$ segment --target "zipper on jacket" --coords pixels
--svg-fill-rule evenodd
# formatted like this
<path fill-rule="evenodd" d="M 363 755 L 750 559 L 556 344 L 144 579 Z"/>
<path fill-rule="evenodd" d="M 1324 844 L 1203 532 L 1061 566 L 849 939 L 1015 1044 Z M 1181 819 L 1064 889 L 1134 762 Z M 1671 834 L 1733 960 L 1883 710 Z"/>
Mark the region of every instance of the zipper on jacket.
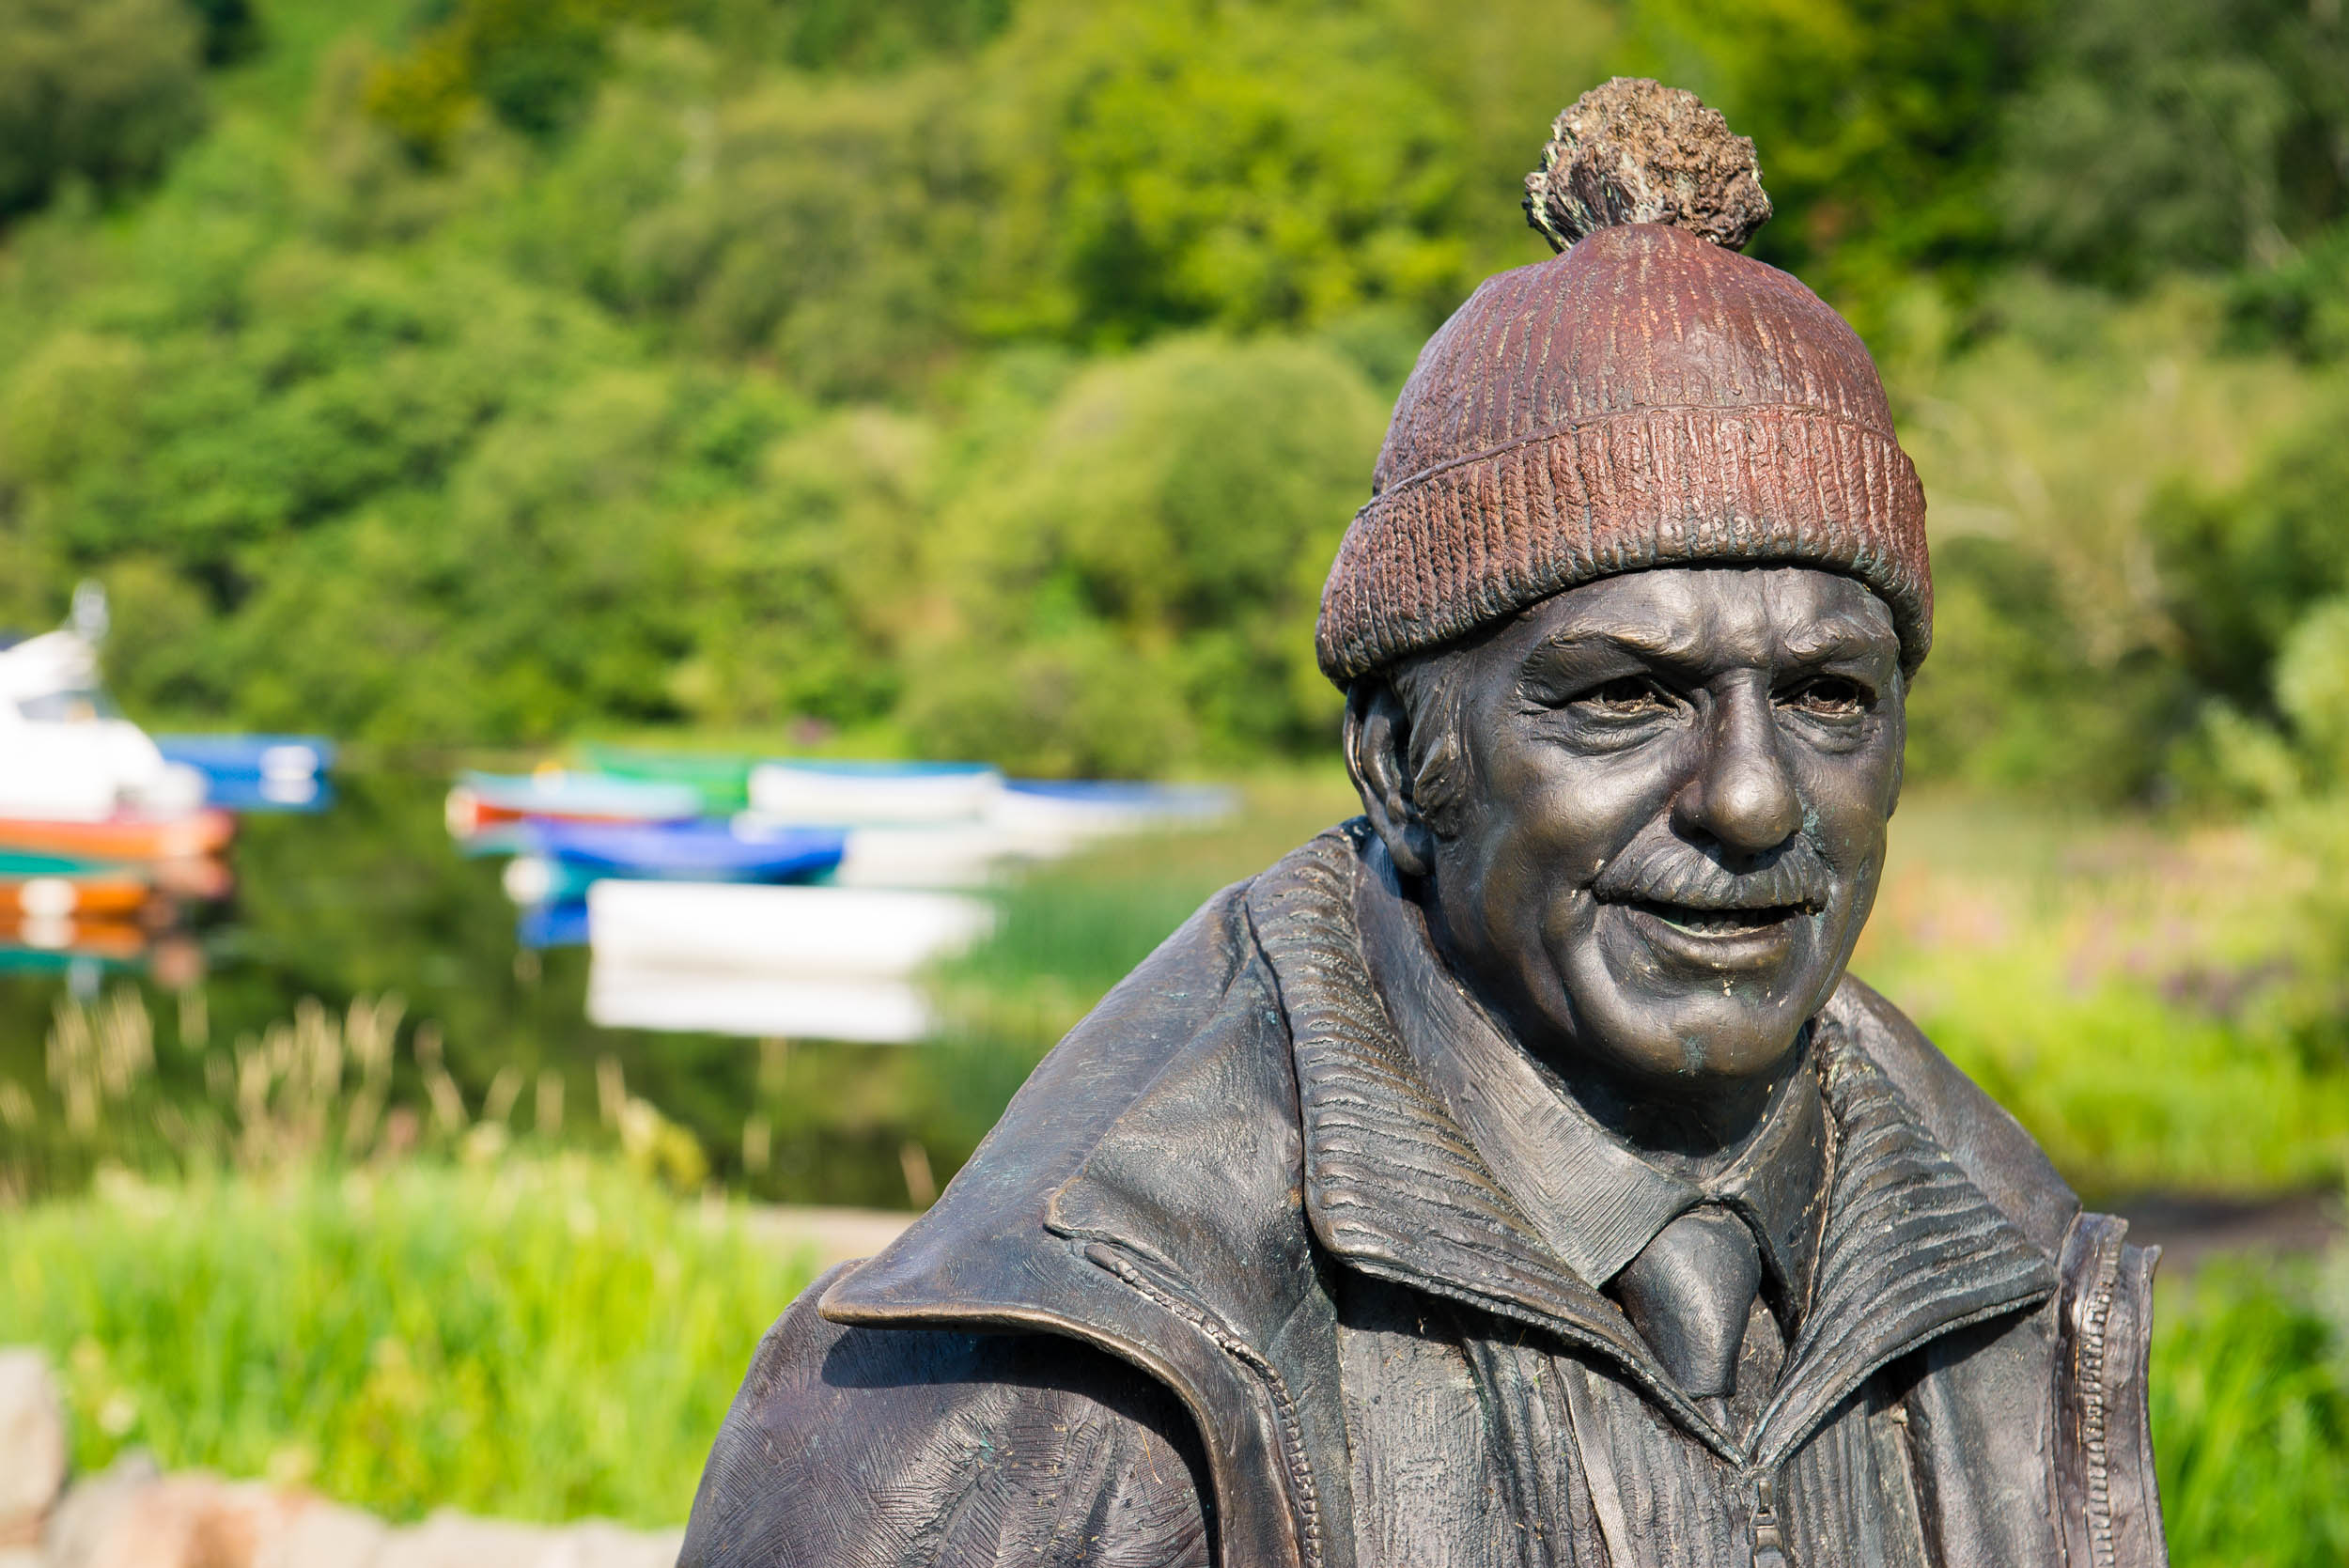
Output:
<path fill-rule="evenodd" d="M 1750 1562 L 1753 1568 L 1791 1568 L 1791 1560 L 1778 1516 L 1776 1477 L 1770 1473 L 1750 1477 L 1751 1498 L 1750 1514 L 1751 1533 Z"/>

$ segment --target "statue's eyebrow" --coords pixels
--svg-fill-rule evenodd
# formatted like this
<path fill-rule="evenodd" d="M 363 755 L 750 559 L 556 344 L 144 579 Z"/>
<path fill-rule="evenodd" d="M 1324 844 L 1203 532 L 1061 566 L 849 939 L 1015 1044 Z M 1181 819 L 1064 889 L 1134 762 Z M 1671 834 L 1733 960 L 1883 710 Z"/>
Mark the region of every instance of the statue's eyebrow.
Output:
<path fill-rule="evenodd" d="M 1664 663 L 1690 663 L 1699 654 L 1697 638 L 1688 634 L 1675 635 L 1652 622 L 1627 620 L 1578 624 L 1548 638 L 1533 651 L 1535 659 L 1553 652 L 1572 655 L 1596 644 Z"/>
<path fill-rule="evenodd" d="M 1842 660 L 1867 660 L 1884 655 L 1894 641 L 1888 627 L 1881 633 L 1847 615 L 1834 614 L 1792 629 L 1784 639 L 1783 647 L 1794 659 L 1810 663 L 1823 663 Z"/>

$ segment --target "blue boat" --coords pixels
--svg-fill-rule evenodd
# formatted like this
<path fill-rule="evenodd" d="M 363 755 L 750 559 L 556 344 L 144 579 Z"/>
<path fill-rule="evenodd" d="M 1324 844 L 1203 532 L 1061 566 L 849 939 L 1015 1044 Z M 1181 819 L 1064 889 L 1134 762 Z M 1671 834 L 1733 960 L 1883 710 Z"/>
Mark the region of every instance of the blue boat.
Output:
<path fill-rule="evenodd" d="M 310 812 L 323 809 L 332 800 L 326 778 L 336 755 L 333 742 L 318 737 L 284 735 L 166 735 L 153 737 L 166 761 L 195 769 L 205 780 L 207 804 L 238 812 Z"/>
<path fill-rule="evenodd" d="M 838 831 L 787 828 L 743 834 L 727 822 L 708 820 L 661 825 L 625 825 L 535 820 L 521 825 L 516 838 L 522 850 L 597 876 L 642 879 L 770 882 L 803 879 L 834 868 L 844 853 L 848 835 Z"/>
<path fill-rule="evenodd" d="M 321 812 L 334 802 L 333 784 L 321 777 L 280 778 L 261 776 L 211 776 L 207 781 L 206 804 L 240 814 L 280 813 L 308 814 Z"/>
<path fill-rule="evenodd" d="M 532 906 L 524 908 L 518 919 L 517 937 L 521 946 L 533 950 L 586 945 L 588 939 L 588 910 L 583 899 L 574 898 Z"/>
<path fill-rule="evenodd" d="M 289 779 L 317 777 L 331 771 L 335 754 L 334 743 L 319 737 L 285 735 L 163 735 L 152 737 L 166 759 L 197 768 L 210 778 Z"/>

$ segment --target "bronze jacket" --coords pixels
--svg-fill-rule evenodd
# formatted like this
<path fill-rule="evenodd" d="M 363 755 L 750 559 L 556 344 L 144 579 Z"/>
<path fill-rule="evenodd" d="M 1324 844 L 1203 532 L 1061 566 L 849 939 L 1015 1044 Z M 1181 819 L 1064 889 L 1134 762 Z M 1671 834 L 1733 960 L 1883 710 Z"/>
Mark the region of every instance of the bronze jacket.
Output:
<path fill-rule="evenodd" d="M 2085 1213 L 2028 1136 L 1878 996 L 1848 979 L 1814 1023 L 1838 1141 L 1811 1305 L 1772 1396 L 1750 1434 L 1729 1435 L 1680 1394 L 1615 1306 L 1555 1258 L 1408 1064 L 1364 964 L 1352 911 L 1363 830 L 1350 823 L 1215 898 L 1129 976 L 1043 1063 L 940 1202 L 886 1252 L 820 1279 L 764 1338 L 707 1466 L 680 1562 L 696 1567 L 945 1564 L 1379 1566 L 1379 1562 L 1704 1563 L 1915 1563 L 1920 1568 L 2143 1568 L 2164 1562 L 2144 1400 L 2152 1260 L 2111 1218 Z M 1372 1509 L 1344 1417 L 1339 1318 L 1381 1300 L 1495 1374 L 1474 1388 L 1439 1358 L 1415 1394 L 1440 1420 L 1447 1402 L 1472 1402 L 1486 1428 L 1514 1433 L 1515 1463 L 1459 1465 L 1515 1538 L 1471 1543 L 1442 1508 Z M 1361 1528 L 1375 1514 L 1427 1533 L 1415 1542 Z"/>

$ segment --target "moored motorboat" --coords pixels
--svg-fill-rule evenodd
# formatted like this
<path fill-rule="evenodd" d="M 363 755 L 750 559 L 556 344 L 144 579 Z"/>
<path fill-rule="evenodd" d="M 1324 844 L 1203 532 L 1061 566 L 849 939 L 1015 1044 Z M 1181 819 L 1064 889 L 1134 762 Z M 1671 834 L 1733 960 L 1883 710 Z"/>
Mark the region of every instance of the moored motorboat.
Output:
<path fill-rule="evenodd" d="M 201 804 L 203 775 L 165 758 L 149 737 L 117 709 L 100 682 L 97 646 L 105 631 L 104 596 L 94 583 L 86 583 L 75 593 L 73 621 L 60 629 L 0 648 L 0 817 L 98 822 L 126 813 L 170 815 Z"/>

